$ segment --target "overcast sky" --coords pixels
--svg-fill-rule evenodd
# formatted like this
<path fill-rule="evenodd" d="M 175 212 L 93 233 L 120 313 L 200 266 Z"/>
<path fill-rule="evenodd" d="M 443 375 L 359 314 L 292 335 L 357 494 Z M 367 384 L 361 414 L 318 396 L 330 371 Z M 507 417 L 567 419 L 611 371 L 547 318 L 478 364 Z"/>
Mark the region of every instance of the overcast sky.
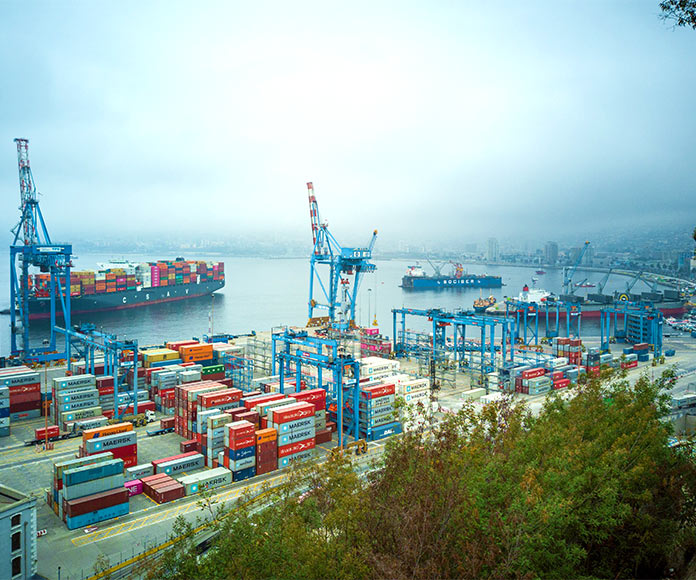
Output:
<path fill-rule="evenodd" d="M 0 226 L 5 233 L 17 221 L 18 187 L 14 137 L 29 137 L 31 161 L 44 215 L 55 239 L 136 232 L 223 236 L 246 231 L 310 238 L 305 181 L 314 181 L 321 212 L 339 240 L 348 245 L 368 242 L 372 228 L 379 228 L 381 240 L 422 239 L 472 240 L 539 232 L 542 239 L 569 234 L 584 237 L 609 228 L 692 222 L 696 209 L 696 31 L 672 28 L 659 19 L 658 0 L 345 2 L 14 2 L 0 1 Z"/>

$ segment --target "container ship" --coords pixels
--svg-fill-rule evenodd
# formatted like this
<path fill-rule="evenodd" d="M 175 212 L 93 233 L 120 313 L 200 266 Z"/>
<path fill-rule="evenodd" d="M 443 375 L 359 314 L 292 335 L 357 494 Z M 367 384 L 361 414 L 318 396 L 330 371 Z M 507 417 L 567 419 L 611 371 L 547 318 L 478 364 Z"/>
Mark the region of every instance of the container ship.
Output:
<path fill-rule="evenodd" d="M 502 287 L 502 279 L 500 276 L 480 275 L 470 274 L 465 272 L 461 264 L 454 263 L 454 272 L 449 276 L 441 274 L 439 269 L 435 267 L 435 276 L 428 276 L 421 266 L 409 266 L 406 273 L 402 278 L 401 288 L 409 290 L 426 290 L 452 288 L 498 288 Z"/>
<path fill-rule="evenodd" d="M 634 302 L 647 302 L 652 304 L 666 316 L 677 316 L 683 314 L 686 309 L 686 302 L 677 290 L 668 289 L 658 292 L 644 292 L 639 294 L 622 292 L 617 292 L 613 294 L 589 293 L 587 297 L 574 295 L 563 295 L 557 296 L 545 290 L 537 288 L 529 288 L 526 284 L 517 298 L 518 301 L 529 304 L 529 308 L 536 310 L 538 316 L 543 319 L 546 315 L 546 308 L 544 303 L 549 303 L 549 311 L 555 319 L 557 309 L 553 306 L 556 301 L 570 302 L 579 305 L 582 319 L 600 318 L 602 309 L 617 302 L 629 301 Z M 488 307 L 485 314 L 504 315 L 506 310 L 506 302 L 504 301 Z M 566 311 L 561 308 L 559 318 L 563 319 L 566 315 Z"/>
<path fill-rule="evenodd" d="M 100 269 L 96 271 L 72 271 L 70 277 L 71 315 L 75 315 L 125 309 L 208 296 L 225 285 L 224 262 L 187 261 L 182 258 L 177 259 L 143 263 L 134 263 L 126 261 L 115 261 L 98 265 Z M 29 319 L 50 318 L 50 274 L 37 274 L 29 277 L 30 290 L 29 305 Z M 56 307 L 57 316 L 62 317 L 62 308 Z"/>

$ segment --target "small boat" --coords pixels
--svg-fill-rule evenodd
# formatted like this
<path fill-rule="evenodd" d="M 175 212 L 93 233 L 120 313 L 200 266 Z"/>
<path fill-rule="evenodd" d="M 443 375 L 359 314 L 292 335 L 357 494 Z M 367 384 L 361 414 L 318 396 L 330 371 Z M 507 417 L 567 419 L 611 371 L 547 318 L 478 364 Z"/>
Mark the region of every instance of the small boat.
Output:
<path fill-rule="evenodd" d="M 538 275 L 542 275 L 546 274 L 546 271 L 542 270 L 537 270 L 536 273 Z"/>
<path fill-rule="evenodd" d="M 486 310 L 488 308 L 496 303 L 496 298 L 492 295 L 487 298 L 479 298 L 473 301 L 473 307 L 476 313 L 484 313 Z"/>

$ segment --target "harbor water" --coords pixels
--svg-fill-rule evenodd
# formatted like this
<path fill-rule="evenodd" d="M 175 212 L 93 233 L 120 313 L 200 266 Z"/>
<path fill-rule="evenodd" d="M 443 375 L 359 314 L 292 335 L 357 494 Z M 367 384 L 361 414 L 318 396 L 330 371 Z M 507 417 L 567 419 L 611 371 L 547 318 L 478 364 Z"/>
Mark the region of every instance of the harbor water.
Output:
<path fill-rule="evenodd" d="M 159 343 L 163 341 L 199 337 L 208 332 L 237 334 L 265 331 L 281 325 L 304 326 L 308 318 L 309 259 L 244 258 L 215 255 L 186 256 L 186 259 L 225 261 L 226 285 L 215 296 L 131 309 L 73 316 L 72 324 L 93 323 L 99 329 L 125 339 L 135 339 L 142 345 Z M 416 264 L 415 260 L 376 260 L 377 272 L 364 276 L 360 289 L 356 314 L 357 322 L 365 326 L 374 324 L 375 319 L 383 334 L 392 335 L 392 308 L 401 307 L 417 308 L 470 309 L 476 297 L 493 295 L 499 302 L 506 296 L 517 296 L 525 283 L 532 286 L 532 277 L 537 278 L 536 286 L 555 293 L 561 292 L 563 273 L 561 268 L 544 267 L 546 274 L 536 275 L 537 266 L 508 266 L 464 265 L 469 273 L 498 275 L 502 277 L 504 286 L 497 289 L 479 289 L 475 288 L 409 291 L 400 288 L 401 279 L 409 265 Z M 75 269 L 96 269 L 98 263 L 124 258 L 135 262 L 153 261 L 167 257 L 162 255 L 113 255 L 80 253 Z M 0 270 L 0 311 L 9 307 L 9 252 L 4 252 L 0 257 L 4 265 Z M 10 316 L 3 314 L 0 318 L 0 356 L 8 355 L 10 350 Z M 31 346 L 39 346 L 49 331 L 49 322 L 42 320 L 31 322 Z M 604 291 L 624 290 L 629 278 L 612 274 Z M 603 273 L 578 271 L 574 280 L 580 281 L 587 277 L 589 283 L 597 283 L 603 278 Z M 599 334 L 598 321 L 582 321 L 583 336 Z M 409 329 L 428 330 L 427 321 L 413 317 L 408 320 Z M 636 292 L 649 291 L 645 283 L 639 282 L 633 287 Z M 597 292 L 596 288 L 578 288 L 576 293 Z M 421 262 L 425 269 L 429 270 L 427 263 Z"/>

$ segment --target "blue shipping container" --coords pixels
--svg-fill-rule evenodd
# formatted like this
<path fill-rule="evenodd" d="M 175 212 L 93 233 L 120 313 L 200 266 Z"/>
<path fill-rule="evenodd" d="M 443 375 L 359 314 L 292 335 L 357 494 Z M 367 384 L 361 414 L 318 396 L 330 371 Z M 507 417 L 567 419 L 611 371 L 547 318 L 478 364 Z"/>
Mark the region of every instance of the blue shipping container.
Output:
<path fill-rule="evenodd" d="M 5 418 L 10 416 L 10 411 L 9 407 L 3 407 L 5 408 L 0 408 L 0 418 Z"/>
<path fill-rule="evenodd" d="M 123 473 L 123 459 L 113 459 L 104 462 L 64 471 L 63 474 L 63 482 L 65 486 L 70 486 L 89 481 Z"/>
<path fill-rule="evenodd" d="M 242 448 L 235 450 L 229 448 L 228 455 L 231 460 L 238 460 L 247 458 L 255 455 L 256 446 L 251 446 Z"/>
<path fill-rule="evenodd" d="M 398 434 L 402 432 L 402 427 L 401 423 L 397 422 L 386 424 L 372 429 L 371 436 L 370 440 L 374 441 L 393 435 Z"/>
<path fill-rule="evenodd" d="M 256 476 L 256 466 L 254 466 L 234 472 L 233 473 L 233 481 L 235 482 L 244 480 Z"/>
<path fill-rule="evenodd" d="M 67 528 L 71 530 L 83 527 L 102 521 L 129 514 L 129 502 L 113 506 L 92 512 L 73 517 L 66 517 Z"/>
<path fill-rule="evenodd" d="M 623 349 L 623 354 L 632 354 L 634 351 L 632 347 L 628 347 Z"/>
<path fill-rule="evenodd" d="M 650 358 L 649 353 L 640 353 L 642 354 L 638 354 L 638 361 L 644 362 L 649 361 Z"/>

